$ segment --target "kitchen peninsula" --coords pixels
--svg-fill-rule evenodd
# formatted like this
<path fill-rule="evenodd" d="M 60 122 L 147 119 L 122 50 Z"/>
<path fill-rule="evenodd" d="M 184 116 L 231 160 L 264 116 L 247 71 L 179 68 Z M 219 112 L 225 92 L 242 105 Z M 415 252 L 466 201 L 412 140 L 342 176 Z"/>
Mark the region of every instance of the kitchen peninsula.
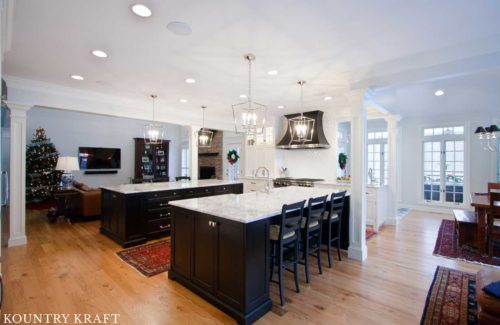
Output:
<path fill-rule="evenodd" d="M 100 232 L 106 235 L 124 247 L 141 244 L 150 239 L 169 235 L 171 227 L 171 216 L 170 205 L 171 201 L 200 197 L 243 192 L 243 183 L 211 179 L 207 180 L 129 184 L 105 187 L 101 188 L 102 207 Z"/>
<path fill-rule="evenodd" d="M 172 218 L 171 267 L 169 278 L 179 282 L 233 317 L 241 324 L 251 324 L 270 310 L 272 305 L 269 294 L 270 251 L 269 226 L 272 219 L 280 215 L 283 205 L 333 193 L 339 191 L 332 188 L 310 188 L 290 186 L 272 189 L 270 193 L 256 192 L 190 199 L 171 202 Z M 348 207 L 343 215 L 349 216 Z"/>

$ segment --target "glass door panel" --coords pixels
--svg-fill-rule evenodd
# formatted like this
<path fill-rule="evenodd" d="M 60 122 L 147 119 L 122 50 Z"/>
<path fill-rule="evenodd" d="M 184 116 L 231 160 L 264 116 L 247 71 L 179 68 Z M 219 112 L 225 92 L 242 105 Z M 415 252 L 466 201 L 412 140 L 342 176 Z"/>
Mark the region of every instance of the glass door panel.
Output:
<path fill-rule="evenodd" d="M 439 202 L 441 199 L 440 193 L 441 191 L 441 142 L 437 141 L 428 141 L 424 143 L 424 160 L 423 164 L 424 170 L 424 180 L 423 184 L 424 198 L 427 201 Z"/>
<path fill-rule="evenodd" d="M 464 181 L 464 141 L 445 141 L 445 201 L 449 203 L 463 203 L 464 199 L 463 195 Z"/>

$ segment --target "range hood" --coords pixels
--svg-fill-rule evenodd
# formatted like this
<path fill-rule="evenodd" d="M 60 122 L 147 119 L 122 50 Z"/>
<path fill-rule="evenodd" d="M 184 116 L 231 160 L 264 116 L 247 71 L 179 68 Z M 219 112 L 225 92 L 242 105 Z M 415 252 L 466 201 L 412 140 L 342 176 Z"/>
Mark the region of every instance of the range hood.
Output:
<path fill-rule="evenodd" d="M 293 141 L 290 126 L 289 119 L 300 116 L 300 113 L 285 115 L 285 117 L 287 120 L 287 126 L 286 133 L 277 145 L 277 149 L 308 149 L 329 148 L 330 146 L 324 134 L 323 127 L 323 116 L 324 112 L 319 110 L 315 111 L 305 112 L 304 111 L 303 116 L 311 118 L 315 120 L 313 131 L 313 135 L 312 140 L 304 143 L 299 141 Z"/>

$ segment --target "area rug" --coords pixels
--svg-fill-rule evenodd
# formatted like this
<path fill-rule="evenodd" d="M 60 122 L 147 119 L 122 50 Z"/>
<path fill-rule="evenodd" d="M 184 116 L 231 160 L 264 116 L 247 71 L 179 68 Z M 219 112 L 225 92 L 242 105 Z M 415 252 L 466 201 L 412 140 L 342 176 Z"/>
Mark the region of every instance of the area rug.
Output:
<path fill-rule="evenodd" d="M 372 237 L 377 234 L 377 232 L 370 230 L 367 229 L 366 232 L 366 240 L 370 239 Z"/>
<path fill-rule="evenodd" d="M 479 264 L 484 264 L 496 266 L 500 266 L 500 259 L 495 258 L 491 262 L 487 256 L 481 256 L 477 250 L 465 245 L 461 247 L 458 244 L 458 237 L 455 230 L 455 224 L 453 220 L 443 220 L 439 230 L 433 254 L 435 255 L 449 258 L 462 260 Z M 496 256 L 500 255 L 500 246 L 495 244 L 494 253 Z"/>
<path fill-rule="evenodd" d="M 448 325 L 477 324 L 477 305 L 475 297 L 476 291 L 476 282 L 475 275 L 444 267 L 438 266 L 435 273 L 433 281 L 427 295 L 425 305 L 420 324 L 425 325 L 444 324 Z"/>
<path fill-rule="evenodd" d="M 170 239 L 167 239 L 152 243 L 127 249 L 121 251 L 116 253 L 121 259 L 133 267 L 142 274 L 149 277 L 170 270 Z"/>

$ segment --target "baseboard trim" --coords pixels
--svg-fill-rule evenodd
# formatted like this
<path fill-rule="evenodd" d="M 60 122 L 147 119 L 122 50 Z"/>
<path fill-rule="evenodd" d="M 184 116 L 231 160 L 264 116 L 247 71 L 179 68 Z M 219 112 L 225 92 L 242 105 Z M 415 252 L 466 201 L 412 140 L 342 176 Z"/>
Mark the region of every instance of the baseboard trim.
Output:
<path fill-rule="evenodd" d="M 367 257 L 367 249 L 366 244 L 363 248 L 359 247 L 355 247 L 351 245 L 350 245 L 348 249 L 348 258 L 355 259 L 355 260 L 364 261 Z"/>
<path fill-rule="evenodd" d="M 8 243 L 8 247 L 18 246 L 22 245 L 26 245 L 27 243 L 27 237 L 25 236 L 21 236 L 19 237 L 9 238 Z"/>
<path fill-rule="evenodd" d="M 447 214 L 453 214 L 453 209 L 463 209 L 466 207 L 445 207 L 431 206 L 421 205 L 415 204 L 417 205 L 407 204 L 398 204 L 398 208 L 405 208 L 411 210 L 416 210 L 418 211 L 429 212 Z"/>

